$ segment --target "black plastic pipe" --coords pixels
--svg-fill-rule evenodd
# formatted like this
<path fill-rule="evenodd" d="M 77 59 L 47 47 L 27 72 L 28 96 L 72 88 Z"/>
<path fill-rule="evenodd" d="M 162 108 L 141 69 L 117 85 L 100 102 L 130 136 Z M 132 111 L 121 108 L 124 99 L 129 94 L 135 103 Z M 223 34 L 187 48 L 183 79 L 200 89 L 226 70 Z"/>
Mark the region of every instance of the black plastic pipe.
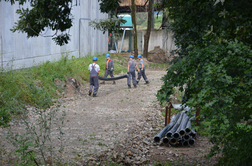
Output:
<path fill-rule="evenodd" d="M 169 140 L 170 144 L 175 145 L 179 142 L 178 141 L 176 138 L 170 138 Z"/>
<path fill-rule="evenodd" d="M 191 126 L 191 122 L 189 120 L 186 126 L 186 129 L 185 130 L 186 134 L 190 134 L 191 132 L 191 128 L 190 130 Z"/>
<path fill-rule="evenodd" d="M 180 132 L 183 126 L 185 128 L 186 125 L 188 120 L 189 120 L 189 118 L 186 113 L 184 113 L 181 119 L 181 121 L 179 125 L 179 126 L 176 131 L 173 135 L 174 138 L 181 140 L 182 138 L 179 132 Z"/>
<path fill-rule="evenodd" d="M 181 144 L 184 146 L 188 146 L 189 144 L 189 142 L 187 141 L 185 141 Z"/>
<path fill-rule="evenodd" d="M 124 75 L 116 77 L 114 77 L 110 78 L 112 77 L 108 78 L 102 77 L 98 76 L 98 77 L 100 80 L 109 81 L 113 81 L 125 78 L 128 78 L 130 76 L 127 74 Z"/>
<path fill-rule="evenodd" d="M 162 142 L 165 144 L 168 144 L 169 143 L 169 139 L 166 137 L 164 137 Z"/>
<path fill-rule="evenodd" d="M 185 134 L 183 137 L 184 140 L 188 140 L 192 137 L 189 135 Z"/>
<path fill-rule="evenodd" d="M 173 134 L 173 137 L 177 139 L 180 139 L 181 135 L 180 137 L 180 134 L 177 132 Z"/>
<path fill-rule="evenodd" d="M 195 141 L 194 139 L 189 139 L 188 143 L 189 143 L 190 146 L 194 145 Z"/>
<path fill-rule="evenodd" d="M 170 131 L 167 132 L 166 136 L 169 138 L 173 137 L 172 136 L 177 130 L 180 125 L 182 119 L 185 112 L 183 111 L 182 110 L 180 117 L 179 118 L 175 124 L 170 130 Z"/>
<path fill-rule="evenodd" d="M 184 117 L 181 123 L 181 125 L 179 129 L 179 133 L 182 137 L 183 136 L 186 134 L 185 129 L 186 131 L 186 126 L 189 120 L 189 118 L 187 114 L 184 114 Z"/>
<path fill-rule="evenodd" d="M 180 113 L 179 113 L 173 118 L 172 119 L 172 120 L 169 124 L 165 126 L 161 132 L 154 137 L 154 142 L 160 142 L 161 138 L 165 136 L 166 133 L 170 130 L 171 130 L 171 129 L 177 121 L 179 119 L 180 115 Z"/>
<path fill-rule="evenodd" d="M 197 134 L 197 132 L 195 132 L 192 128 L 191 131 L 190 135 L 192 138 L 196 138 Z"/>

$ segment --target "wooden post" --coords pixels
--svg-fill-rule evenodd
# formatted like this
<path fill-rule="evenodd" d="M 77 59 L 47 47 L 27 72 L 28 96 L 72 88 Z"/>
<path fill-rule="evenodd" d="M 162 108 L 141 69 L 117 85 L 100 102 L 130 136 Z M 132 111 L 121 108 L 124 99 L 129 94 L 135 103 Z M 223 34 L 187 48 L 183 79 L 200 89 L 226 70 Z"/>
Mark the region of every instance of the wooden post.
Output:
<path fill-rule="evenodd" d="M 168 106 L 166 106 L 165 119 L 165 127 L 167 124 L 167 116 L 168 110 Z"/>
<path fill-rule="evenodd" d="M 170 101 L 168 106 L 166 106 L 166 113 L 165 113 L 165 126 L 170 123 L 170 120 L 171 120 L 171 108 L 173 108 L 172 103 Z M 168 112 L 169 109 L 169 112 Z M 167 114 L 168 114 L 168 115 Z M 168 117 L 167 117 L 168 116 Z"/>
<path fill-rule="evenodd" d="M 171 102 L 169 102 L 169 109 L 168 122 L 169 125 L 171 118 L 171 108 L 173 108 L 173 106 Z"/>

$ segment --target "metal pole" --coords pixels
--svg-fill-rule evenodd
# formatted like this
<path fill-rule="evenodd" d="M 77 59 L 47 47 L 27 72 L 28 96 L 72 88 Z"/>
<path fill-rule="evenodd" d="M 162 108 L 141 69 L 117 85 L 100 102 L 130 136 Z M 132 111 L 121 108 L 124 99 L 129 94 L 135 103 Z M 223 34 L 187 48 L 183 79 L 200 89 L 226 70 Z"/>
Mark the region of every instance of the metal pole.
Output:
<path fill-rule="evenodd" d="M 124 29 L 122 40 L 120 49 L 119 53 L 121 53 L 123 43 L 125 34 L 126 29 Z"/>
<path fill-rule="evenodd" d="M 115 37 L 115 33 L 113 31 L 112 33 L 113 37 L 115 41 L 116 54 L 117 52 L 118 54 L 118 50 Z"/>
<path fill-rule="evenodd" d="M 131 52 L 131 41 L 132 43 L 131 39 L 132 41 L 131 36 L 131 29 L 129 32 L 129 52 Z"/>

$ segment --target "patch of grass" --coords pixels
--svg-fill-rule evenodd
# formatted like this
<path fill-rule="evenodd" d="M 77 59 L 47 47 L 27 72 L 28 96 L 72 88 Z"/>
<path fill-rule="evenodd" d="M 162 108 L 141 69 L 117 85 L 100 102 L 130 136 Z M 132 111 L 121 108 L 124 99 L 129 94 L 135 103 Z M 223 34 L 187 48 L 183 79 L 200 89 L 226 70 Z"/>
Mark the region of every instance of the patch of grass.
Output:
<path fill-rule="evenodd" d="M 100 142 L 97 144 L 100 146 L 105 146 L 107 145 Z"/>
<path fill-rule="evenodd" d="M 12 68 L 7 69 L 6 68 L 4 72 L 0 72 L 0 106 L 1 104 L 0 113 L 0 126 L 7 124 L 7 122 L 11 120 L 10 117 L 14 115 L 18 117 L 19 111 L 27 105 L 34 106 L 38 108 L 47 108 L 53 104 L 53 100 L 59 96 L 57 92 L 61 92 L 65 89 L 60 89 L 53 83 L 56 78 L 66 82 L 66 78 L 73 77 L 80 81 L 81 83 L 85 84 L 85 81 L 89 81 L 89 76 L 88 65 L 92 63 L 92 56 L 88 56 L 80 58 L 75 58 L 73 55 L 70 59 L 68 55 L 62 55 L 62 57 L 59 61 L 55 62 L 46 61 L 46 62 L 38 64 L 28 69 L 12 70 Z M 127 60 L 121 56 L 115 55 L 111 55 L 112 59 L 118 59 L 113 62 L 115 63 L 114 74 L 118 74 L 122 72 L 127 72 Z M 104 77 L 106 59 L 105 55 L 95 55 L 98 59 L 97 64 L 99 64 L 101 70 L 99 75 Z"/>
<path fill-rule="evenodd" d="M 162 68 L 168 68 L 170 65 L 167 63 L 161 63 L 163 64 L 157 63 L 150 63 L 149 65 L 145 65 L 145 68 L 153 68 L 157 67 Z"/>

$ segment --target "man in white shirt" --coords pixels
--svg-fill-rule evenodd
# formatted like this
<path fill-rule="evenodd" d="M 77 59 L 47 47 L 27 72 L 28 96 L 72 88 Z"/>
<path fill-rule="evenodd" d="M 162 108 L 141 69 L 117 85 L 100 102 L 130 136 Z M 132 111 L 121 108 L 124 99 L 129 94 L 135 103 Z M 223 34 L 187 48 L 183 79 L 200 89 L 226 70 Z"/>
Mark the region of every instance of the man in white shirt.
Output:
<path fill-rule="evenodd" d="M 93 57 L 93 63 L 89 65 L 89 68 L 88 68 L 90 75 L 90 85 L 89 96 L 91 96 L 93 88 L 94 86 L 93 97 L 97 97 L 97 93 L 99 88 L 98 76 L 100 69 L 99 65 L 97 64 L 96 63 L 98 59 L 96 58 L 98 57 Z"/>

